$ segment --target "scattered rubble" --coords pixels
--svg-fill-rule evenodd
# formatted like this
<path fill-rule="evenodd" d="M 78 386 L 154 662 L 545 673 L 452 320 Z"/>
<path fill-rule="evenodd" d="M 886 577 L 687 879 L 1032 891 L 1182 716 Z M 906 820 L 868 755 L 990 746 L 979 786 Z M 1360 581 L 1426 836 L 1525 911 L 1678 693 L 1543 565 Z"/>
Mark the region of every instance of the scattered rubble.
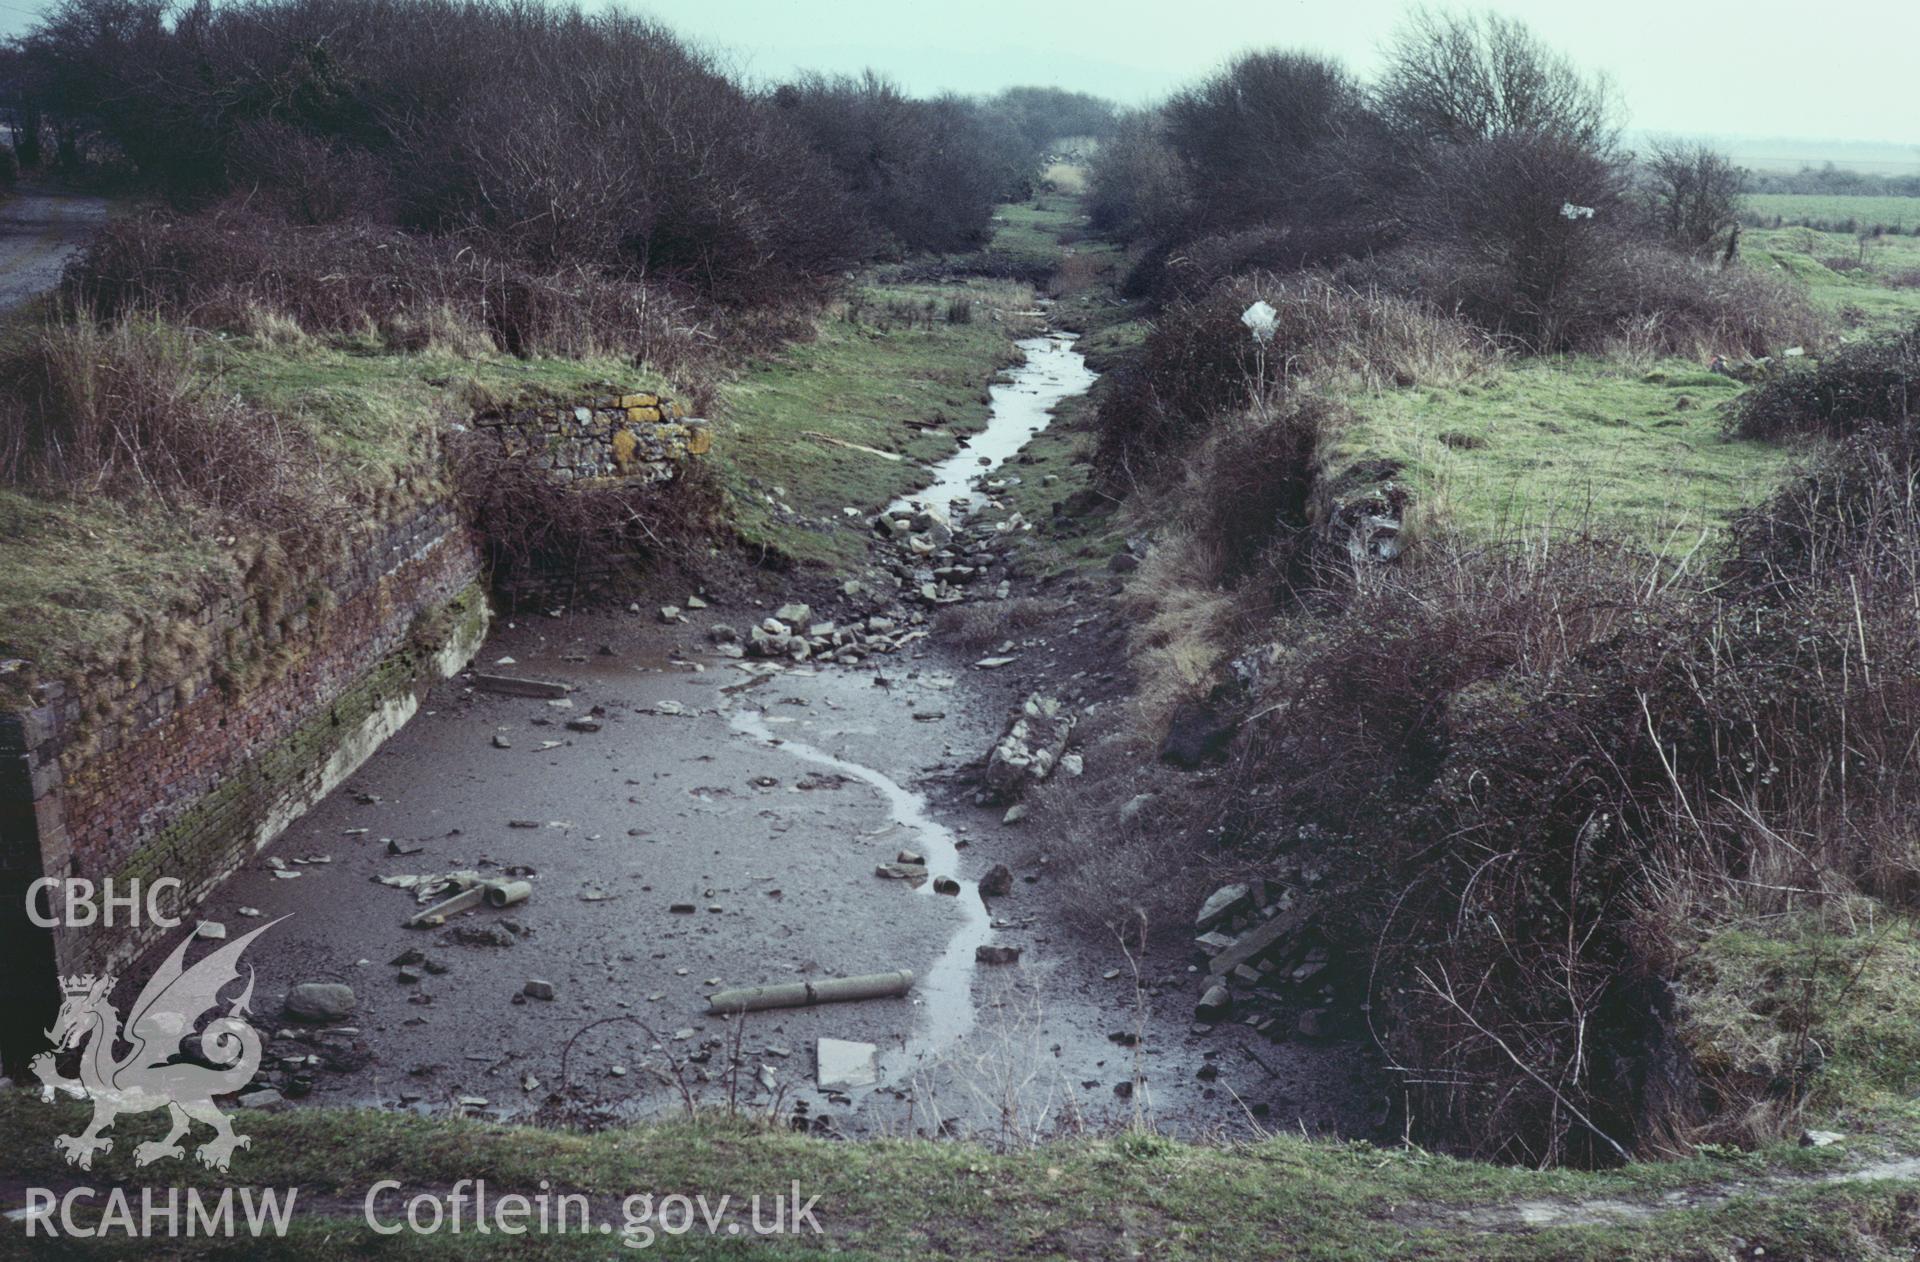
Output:
<path fill-rule="evenodd" d="M 984 778 L 986 790 L 1000 801 L 1018 797 L 1030 783 L 1045 780 L 1060 760 L 1073 727 L 1073 720 L 1059 701 L 1036 692 L 1029 695 L 988 757 Z"/>

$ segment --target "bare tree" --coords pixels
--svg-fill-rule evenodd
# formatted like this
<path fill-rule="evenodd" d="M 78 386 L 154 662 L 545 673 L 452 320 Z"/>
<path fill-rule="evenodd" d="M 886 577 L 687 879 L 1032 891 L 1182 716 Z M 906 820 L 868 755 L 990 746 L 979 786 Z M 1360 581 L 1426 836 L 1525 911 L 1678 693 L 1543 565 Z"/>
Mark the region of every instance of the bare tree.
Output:
<path fill-rule="evenodd" d="M 1521 135 L 1546 136 L 1605 153 L 1617 143 L 1617 95 L 1605 75 L 1585 75 L 1568 58 L 1543 44 L 1524 23 L 1492 12 L 1457 14 L 1415 8 L 1389 42 L 1387 67 L 1375 91 L 1376 105 L 1394 131 L 1409 142 L 1472 142 Z"/>
<path fill-rule="evenodd" d="M 1650 224 L 1674 247 L 1700 253 L 1711 251 L 1724 233 L 1734 229 L 1747 174 L 1721 153 L 1703 143 L 1668 140 L 1655 142 L 1644 161 L 1642 194 Z"/>

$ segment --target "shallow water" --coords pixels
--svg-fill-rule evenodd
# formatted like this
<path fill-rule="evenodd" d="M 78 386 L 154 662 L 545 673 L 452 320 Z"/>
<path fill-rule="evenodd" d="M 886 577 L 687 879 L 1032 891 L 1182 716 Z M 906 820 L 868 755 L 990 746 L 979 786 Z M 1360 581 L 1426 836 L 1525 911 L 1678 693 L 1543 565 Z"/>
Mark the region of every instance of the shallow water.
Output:
<path fill-rule="evenodd" d="M 732 726 L 791 756 L 832 770 L 875 788 L 887 804 L 892 821 L 904 829 L 910 839 L 906 846 L 925 857 L 929 878 L 916 892 L 923 897 L 953 897 L 965 916 L 925 976 L 915 979 L 913 994 L 924 1010 L 903 1055 L 885 1075 L 888 1082 L 904 1079 L 916 1063 L 949 1050 L 975 1027 L 975 1007 L 972 992 L 976 948 L 992 937 L 992 919 L 974 880 L 960 879 L 959 847 L 951 830 L 931 815 L 926 799 L 873 768 L 829 754 L 808 744 L 775 735 L 759 711 L 744 711 L 733 716 Z M 958 896 L 936 894 L 934 884 L 939 877 L 954 877 L 960 886 Z"/>
<path fill-rule="evenodd" d="M 1009 380 L 990 386 L 991 413 L 985 429 L 965 439 L 956 453 L 932 467 L 933 480 L 928 487 L 894 502 L 893 509 L 921 507 L 946 512 L 957 504 L 968 512 L 981 506 L 987 497 L 974 488 L 974 483 L 1019 453 L 1031 439 L 1050 424 L 1053 408 L 1066 399 L 1088 391 L 1098 378 L 1075 348 L 1077 334 L 1054 332 L 1018 342 L 1026 360 L 1011 371 Z"/>

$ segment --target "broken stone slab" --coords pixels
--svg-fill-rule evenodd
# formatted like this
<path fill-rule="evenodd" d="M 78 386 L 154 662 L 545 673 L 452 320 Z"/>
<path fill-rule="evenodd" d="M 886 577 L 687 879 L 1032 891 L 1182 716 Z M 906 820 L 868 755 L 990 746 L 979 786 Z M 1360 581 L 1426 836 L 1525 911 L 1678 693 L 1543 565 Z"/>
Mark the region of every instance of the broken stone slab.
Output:
<path fill-rule="evenodd" d="M 1223 886 L 1212 893 L 1203 903 L 1196 916 L 1195 930 L 1204 933 L 1251 905 L 1251 886 L 1245 883 L 1236 883 Z"/>
<path fill-rule="evenodd" d="M 249 1110 L 272 1110 L 284 1106 L 284 1098 L 279 1091 L 270 1087 L 241 1093 L 234 1098 L 236 1107 Z"/>
<path fill-rule="evenodd" d="M 1194 939 L 1195 945 L 1209 956 L 1215 956 L 1235 945 L 1236 939 L 1231 935 L 1215 931 L 1211 931 L 1200 935 Z"/>
<path fill-rule="evenodd" d="M 803 626 L 809 622 L 812 616 L 812 610 L 809 605 L 799 602 L 790 602 L 779 607 L 772 616 L 780 622 L 791 628 Z"/>
<path fill-rule="evenodd" d="M 879 1081 L 876 1044 L 828 1038 L 821 1038 L 816 1045 L 816 1083 L 821 1090 L 855 1088 L 876 1085 Z"/>
<path fill-rule="evenodd" d="M 1045 779 L 1058 763 L 1072 731 L 1073 720 L 1058 700 L 1036 692 L 1028 696 L 989 755 L 984 780 L 989 792 L 1004 800 L 1016 797 L 1028 784 Z"/>
<path fill-rule="evenodd" d="M 1232 1001 L 1230 992 L 1225 985 L 1215 983 L 1208 988 L 1196 1006 L 1195 1013 L 1197 1019 L 1206 1022 L 1217 1022 L 1227 1015 L 1231 1008 Z"/>
<path fill-rule="evenodd" d="M 474 686 L 483 690 L 511 695 L 541 698 L 565 698 L 571 687 L 563 682 L 476 672 L 472 677 Z"/>
<path fill-rule="evenodd" d="M 546 1001 L 555 1000 L 556 992 L 554 985 L 549 981 L 541 979 L 529 979 L 523 986 L 522 993 L 530 998 Z"/>
<path fill-rule="evenodd" d="M 924 881 L 928 875 L 928 868 L 923 864 L 896 862 L 876 865 L 875 875 L 883 878 L 916 881 Z"/>
<path fill-rule="evenodd" d="M 986 897 L 1003 897 L 1011 894 L 1015 878 L 1006 864 L 995 864 L 981 880 L 978 887 L 981 894 Z"/>
<path fill-rule="evenodd" d="M 597 719 L 590 717 L 579 717 L 567 720 L 565 727 L 569 730 L 584 733 L 595 733 L 602 730 L 602 723 Z"/>
<path fill-rule="evenodd" d="M 1311 918 L 1303 909 L 1293 908 L 1282 911 L 1241 936 L 1212 959 L 1209 968 L 1214 977 L 1224 976 L 1240 965 L 1255 961 L 1288 938 L 1303 930 Z"/>
<path fill-rule="evenodd" d="M 975 959 L 977 963 L 991 965 L 1005 965 L 1018 963 L 1024 949 L 1017 946 L 982 944 L 976 946 Z"/>

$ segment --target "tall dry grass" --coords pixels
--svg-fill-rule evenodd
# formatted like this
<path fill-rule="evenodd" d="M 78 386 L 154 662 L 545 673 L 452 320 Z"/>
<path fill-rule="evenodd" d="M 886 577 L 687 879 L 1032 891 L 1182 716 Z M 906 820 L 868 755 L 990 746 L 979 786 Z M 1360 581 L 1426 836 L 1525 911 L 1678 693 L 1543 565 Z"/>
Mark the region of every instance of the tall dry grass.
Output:
<path fill-rule="evenodd" d="M 129 316 L 105 323 L 81 319 L 20 331 L 0 355 L 0 481 L 83 494 L 148 497 L 242 522 L 275 533 L 321 534 L 346 516 L 349 507 L 330 481 L 312 441 L 303 431 L 221 392 L 194 367 L 191 334 L 158 322 Z"/>

